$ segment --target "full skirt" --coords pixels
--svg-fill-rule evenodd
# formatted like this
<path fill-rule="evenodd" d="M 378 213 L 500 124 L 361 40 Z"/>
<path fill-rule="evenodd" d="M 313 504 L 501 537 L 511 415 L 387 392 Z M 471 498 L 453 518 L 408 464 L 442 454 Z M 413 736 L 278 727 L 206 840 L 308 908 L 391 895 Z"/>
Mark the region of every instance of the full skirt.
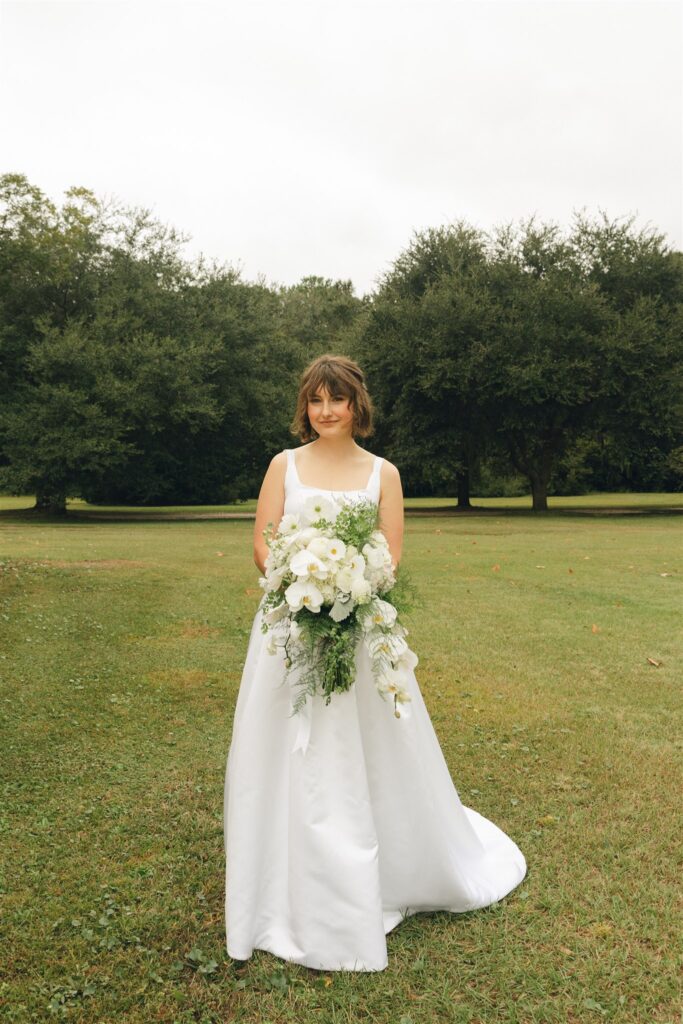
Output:
<path fill-rule="evenodd" d="M 226 859 L 226 938 L 229 957 L 248 960 L 254 949 L 266 950 L 285 960 L 321 970 L 379 971 L 387 967 L 386 934 L 406 917 L 417 912 L 443 910 L 459 913 L 485 907 L 501 899 L 519 884 L 526 874 L 526 860 L 517 845 L 498 826 L 460 801 L 413 671 L 408 688 L 412 698 L 409 717 L 395 718 L 392 700 L 379 697 L 366 648 L 360 643 L 356 656 L 356 681 L 349 691 L 334 694 L 328 706 L 319 694 L 310 702 L 310 732 L 307 750 L 294 749 L 302 722 L 290 714 L 294 690 L 285 677 L 282 651 L 268 653 L 259 610 L 254 620 L 236 706 L 225 777 L 224 828 Z"/>

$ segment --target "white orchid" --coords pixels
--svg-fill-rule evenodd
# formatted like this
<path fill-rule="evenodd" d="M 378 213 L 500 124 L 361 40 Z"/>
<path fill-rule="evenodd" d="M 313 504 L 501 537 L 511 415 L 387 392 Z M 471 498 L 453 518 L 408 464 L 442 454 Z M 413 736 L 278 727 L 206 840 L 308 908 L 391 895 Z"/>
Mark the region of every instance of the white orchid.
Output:
<path fill-rule="evenodd" d="M 389 667 L 382 670 L 379 678 L 378 685 L 385 693 L 398 693 L 404 689 L 406 680 L 404 675 L 398 670 Z"/>
<path fill-rule="evenodd" d="M 396 622 L 397 614 L 396 608 L 390 603 L 379 598 L 374 598 L 368 607 L 369 614 L 369 618 L 371 625 L 380 625 L 388 627 L 392 627 Z"/>
<path fill-rule="evenodd" d="M 357 553 L 352 555 L 350 559 L 345 559 L 345 564 L 353 576 L 361 576 L 364 574 L 366 566 L 366 561 L 362 554 Z"/>
<path fill-rule="evenodd" d="M 328 549 L 329 539 L 319 533 L 307 544 L 306 549 L 317 556 L 322 559 L 326 558 L 328 554 Z"/>
<path fill-rule="evenodd" d="M 291 611 L 294 612 L 298 611 L 304 607 L 310 611 L 315 613 L 319 612 L 323 602 L 323 596 L 319 588 L 312 581 L 298 581 L 291 584 L 286 590 L 284 595 Z"/>
<path fill-rule="evenodd" d="M 319 536 L 319 530 L 312 526 L 308 525 L 301 528 L 301 529 L 295 538 L 297 546 L 301 549 L 305 548 L 312 540 Z"/>
<path fill-rule="evenodd" d="M 328 576 L 329 571 L 322 559 L 306 548 L 293 556 L 290 563 L 289 567 L 296 576 L 302 577 L 311 576 L 322 580 Z"/>
<path fill-rule="evenodd" d="M 272 569 L 266 573 L 267 575 L 264 580 L 264 589 L 269 592 L 279 589 L 288 571 L 288 566 L 285 564 Z"/>
<path fill-rule="evenodd" d="M 270 624 L 273 625 L 280 620 L 286 615 L 289 614 L 289 608 L 287 603 L 283 601 L 283 603 L 267 612 L 263 616 L 264 620 Z"/>

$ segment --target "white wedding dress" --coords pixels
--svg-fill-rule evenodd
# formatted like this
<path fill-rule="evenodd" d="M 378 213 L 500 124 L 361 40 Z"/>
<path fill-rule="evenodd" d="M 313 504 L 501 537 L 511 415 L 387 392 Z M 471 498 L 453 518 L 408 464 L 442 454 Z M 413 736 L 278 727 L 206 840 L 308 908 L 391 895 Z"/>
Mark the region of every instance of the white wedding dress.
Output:
<path fill-rule="evenodd" d="M 409 672 L 410 716 L 395 718 L 392 700 L 379 697 L 362 642 L 356 654 L 357 679 L 348 691 L 334 693 L 328 706 L 320 695 L 306 700 L 307 714 L 290 717 L 294 686 L 284 680 L 283 651 L 269 655 L 259 609 L 254 620 L 235 711 L 225 779 L 224 826 L 226 861 L 226 931 L 228 956 L 247 960 L 255 949 L 266 950 L 285 960 L 321 970 L 381 971 L 388 965 L 386 935 L 407 916 L 422 911 L 446 910 L 456 913 L 488 906 L 506 895 L 526 877 L 526 860 L 517 845 L 491 821 L 461 803 L 413 672 Z M 335 496 L 338 492 L 301 485 L 290 448 L 285 486 L 285 513 L 296 513 L 312 495 Z M 367 488 L 343 494 L 379 500 L 381 458 L 377 457 Z"/>

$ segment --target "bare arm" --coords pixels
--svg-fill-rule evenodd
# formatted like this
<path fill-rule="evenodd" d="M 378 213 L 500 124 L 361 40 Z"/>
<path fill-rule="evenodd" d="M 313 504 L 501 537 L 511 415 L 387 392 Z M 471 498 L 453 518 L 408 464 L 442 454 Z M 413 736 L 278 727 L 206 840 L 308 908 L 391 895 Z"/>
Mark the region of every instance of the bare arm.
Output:
<path fill-rule="evenodd" d="M 263 536 L 263 531 L 270 521 L 273 525 L 273 531 L 277 529 L 284 512 L 284 484 L 286 472 L 287 452 L 281 452 L 273 457 L 264 477 L 258 498 L 254 531 L 254 561 L 261 574 L 265 574 L 265 560 L 268 554 L 268 547 Z"/>
<path fill-rule="evenodd" d="M 393 568 L 397 567 L 401 558 L 404 527 L 404 511 L 402 487 L 399 470 L 391 463 L 384 460 L 381 469 L 381 494 L 379 508 L 379 528 L 384 534 L 387 540 L 392 558 Z"/>

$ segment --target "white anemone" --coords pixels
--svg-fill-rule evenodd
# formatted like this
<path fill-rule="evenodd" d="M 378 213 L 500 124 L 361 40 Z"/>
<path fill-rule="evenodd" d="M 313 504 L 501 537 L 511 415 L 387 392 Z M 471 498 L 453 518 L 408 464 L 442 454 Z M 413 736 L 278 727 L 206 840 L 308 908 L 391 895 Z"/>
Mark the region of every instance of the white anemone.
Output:
<path fill-rule="evenodd" d="M 304 521 L 308 524 L 312 523 L 322 518 L 330 521 L 334 521 L 338 512 L 338 508 L 334 502 L 320 494 L 316 494 L 306 499 L 301 514 Z"/>
<path fill-rule="evenodd" d="M 281 520 L 277 532 L 283 536 L 289 536 L 296 533 L 300 528 L 300 518 L 298 514 L 285 514 Z"/>
<path fill-rule="evenodd" d="M 335 562 L 339 562 L 344 556 L 346 552 L 346 546 L 343 541 L 337 538 L 327 539 L 327 557 Z"/>

